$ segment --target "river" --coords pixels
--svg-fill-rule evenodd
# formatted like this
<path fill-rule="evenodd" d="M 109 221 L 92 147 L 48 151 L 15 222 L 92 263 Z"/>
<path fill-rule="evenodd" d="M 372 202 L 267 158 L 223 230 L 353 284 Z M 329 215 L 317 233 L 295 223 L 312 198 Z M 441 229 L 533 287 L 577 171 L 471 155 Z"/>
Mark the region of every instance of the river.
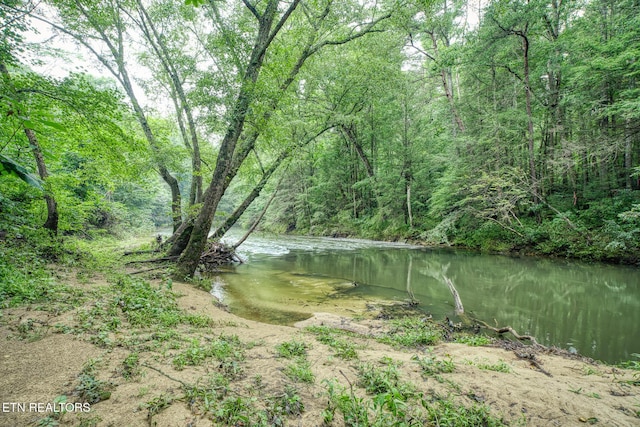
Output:
<path fill-rule="evenodd" d="M 420 309 L 438 319 L 455 317 L 453 299 L 445 280 L 451 280 L 457 289 L 467 314 L 497 326 L 510 325 L 521 334 L 533 335 L 542 343 L 578 352 L 583 355 L 611 363 L 633 359 L 633 353 L 640 353 L 640 270 L 636 267 L 530 257 L 512 257 L 362 240 L 291 236 L 268 236 L 253 234 L 237 251 L 245 262 L 225 273 L 215 275 L 212 293 L 239 316 L 268 323 L 291 324 L 309 317 L 315 312 L 327 312 L 355 316 L 365 313 L 372 304 L 387 302 L 418 301 Z M 234 243 L 237 235 L 224 239 Z"/>

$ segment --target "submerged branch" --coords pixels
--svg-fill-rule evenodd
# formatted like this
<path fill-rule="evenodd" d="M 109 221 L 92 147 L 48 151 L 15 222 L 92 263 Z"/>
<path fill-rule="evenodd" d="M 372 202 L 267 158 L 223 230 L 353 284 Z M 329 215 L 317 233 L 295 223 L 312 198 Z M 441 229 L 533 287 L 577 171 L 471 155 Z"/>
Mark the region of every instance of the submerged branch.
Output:
<path fill-rule="evenodd" d="M 460 296 L 451 279 L 443 275 L 443 278 L 449 289 L 454 299 L 455 312 L 458 316 L 464 313 L 464 308 Z"/>

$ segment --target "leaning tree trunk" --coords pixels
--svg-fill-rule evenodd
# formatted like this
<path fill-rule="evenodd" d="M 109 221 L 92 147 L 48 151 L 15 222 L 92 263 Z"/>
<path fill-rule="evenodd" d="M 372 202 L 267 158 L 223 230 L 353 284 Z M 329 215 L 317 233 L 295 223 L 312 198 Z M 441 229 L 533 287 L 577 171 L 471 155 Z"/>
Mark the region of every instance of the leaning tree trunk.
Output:
<path fill-rule="evenodd" d="M 194 223 L 187 246 L 181 251 L 176 241 L 171 249 L 174 253 L 179 251 L 182 253 L 178 261 L 175 273 L 177 277 L 185 277 L 192 276 L 197 267 L 202 253 L 205 247 L 216 209 L 226 189 L 225 183 L 231 180 L 230 174 L 235 148 L 244 128 L 246 118 L 252 98 L 253 88 L 258 78 L 265 57 L 266 51 L 275 34 L 271 35 L 271 29 L 277 10 L 278 0 L 271 0 L 261 16 L 257 11 L 252 10 L 259 22 L 259 28 L 255 44 L 244 75 L 243 83 L 238 94 L 228 128 L 220 147 L 211 183 L 203 195 L 202 207 Z"/>
<path fill-rule="evenodd" d="M 249 2 L 243 2 L 259 23 L 257 37 L 244 73 L 242 84 L 238 93 L 225 136 L 221 144 L 211 183 L 204 194 L 202 208 L 194 222 L 191 235 L 185 248 L 179 247 L 178 241 L 184 242 L 186 238 L 177 239 L 170 251 L 181 254 L 176 271 L 176 277 L 192 276 L 195 271 L 204 248 L 217 206 L 227 187 L 236 174 L 238 169 L 254 145 L 259 133 L 256 131 L 240 142 L 240 147 L 236 148 L 243 131 L 248 110 L 255 93 L 253 89 L 258 78 L 267 50 L 272 42 L 299 4 L 300 0 L 293 0 L 282 14 L 276 25 L 273 26 L 275 16 L 278 11 L 279 0 L 269 0 L 262 14 Z M 331 1 L 317 19 L 316 25 L 310 32 L 309 43 L 302 51 L 298 60 L 283 83 L 279 87 L 279 92 L 284 93 L 295 78 L 306 60 L 323 46 L 343 44 L 369 33 L 381 21 L 390 17 L 390 12 L 365 25 L 363 29 L 355 32 L 339 40 L 324 40 L 313 46 L 317 41 L 319 25 L 329 14 Z M 269 111 L 263 115 L 262 119 L 268 119 L 279 103 L 272 99 Z"/>
<path fill-rule="evenodd" d="M 39 175 L 42 180 L 46 181 L 49 175 L 43 155 L 35 133 L 32 129 L 25 127 L 24 130 L 31 146 L 36 163 Z M 55 199 L 48 189 L 45 188 L 45 194 L 44 196 L 47 208 L 47 218 L 43 226 L 46 229 L 50 230 L 53 234 L 57 234 L 58 231 L 59 215 L 57 208 L 57 203 Z"/>

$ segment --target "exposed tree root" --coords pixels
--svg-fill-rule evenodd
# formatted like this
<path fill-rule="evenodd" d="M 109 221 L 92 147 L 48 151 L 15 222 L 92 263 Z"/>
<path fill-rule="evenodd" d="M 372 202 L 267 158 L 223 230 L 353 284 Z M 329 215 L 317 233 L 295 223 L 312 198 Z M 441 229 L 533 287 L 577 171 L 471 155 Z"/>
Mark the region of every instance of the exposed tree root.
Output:
<path fill-rule="evenodd" d="M 216 271 L 219 266 L 243 262 L 235 252 L 234 248 L 219 242 L 209 241 L 200 259 L 199 266 L 205 271 Z M 144 260 L 129 261 L 125 265 L 148 263 L 161 263 L 169 261 L 175 261 L 179 259 L 179 256 L 166 256 L 162 257 Z M 154 253 L 158 250 L 152 250 L 150 251 L 141 251 L 131 252 L 127 254 L 150 253 Z M 152 269 L 138 271 L 131 274 L 136 274 L 154 270 Z"/>
<path fill-rule="evenodd" d="M 155 371 L 162 375 L 171 380 L 179 383 L 186 389 L 192 388 L 193 386 L 179 379 L 173 377 L 167 374 L 161 370 L 150 365 L 146 363 L 141 363 L 141 366 L 143 366 L 147 368 Z"/>
<path fill-rule="evenodd" d="M 203 253 L 200 258 L 200 264 L 204 269 L 206 271 L 216 271 L 218 266 L 229 264 L 238 263 L 242 263 L 242 261 L 235 252 L 234 248 L 219 242 L 209 241 Z"/>

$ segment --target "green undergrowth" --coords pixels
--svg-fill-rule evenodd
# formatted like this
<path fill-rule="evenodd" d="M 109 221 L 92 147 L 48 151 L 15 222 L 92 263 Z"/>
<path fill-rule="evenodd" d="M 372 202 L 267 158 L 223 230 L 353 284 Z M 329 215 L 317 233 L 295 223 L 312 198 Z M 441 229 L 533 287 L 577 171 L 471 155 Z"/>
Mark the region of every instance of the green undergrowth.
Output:
<path fill-rule="evenodd" d="M 358 358 L 357 347 L 354 342 L 353 338 L 357 336 L 356 334 L 343 330 L 322 326 L 314 326 L 306 328 L 307 331 L 315 335 L 318 341 L 329 346 L 337 357 L 343 360 L 352 360 Z"/>
<path fill-rule="evenodd" d="M 162 283 L 154 285 L 142 279 L 123 275 L 116 277 L 109 285 L 87 291 L 91 301 L 75 311 L 76 322 L 73 326 L 57 324 L 58 332 L 82 334 L 89 336 L 92 343 L 105 347 L 124 344 L 134 348 L 136 344 L 142 344 L 146 341 L 153 341 L 157 344 L 172 338 L 178 338 L 179 334 L 172 332 L 171 328 L 184 327 L 203 329 L 217 326 L 216 322 L 205 316 L 186 313 L 177 305 L 177 295 Z M 128 332 L 120 337 L 118 342 L 114 342 L 113 334 L 124 328 Z"/>
<path fill-rule="evenodd" d="M 67 251 L 58 243 L 47 243 L 39 242 L 36 237 L 27 238 L 23 237 L 14 241 L 0 240 L 0 308 L 16 307 L 22 305 L 47 303 L 41 305 L 42 309 L 50 311 L 66 311 L 81 304 L 83 300 L 81 292 L 72 288 L 57 280 L 48 267 L 49 264 L 61 258 Z"/>
<path fill-rule="evenodd" d="M 352 385 L 346 387 L 334 380 L 325 381 L 328 398 L 327 406 L 323 411 L 324 425 L 331 426 L 337 423 L 350 427 L 385 427 L 389 426 L 408 427 L 428 426 L 449 427 L 474 427 L 478 426 L 495 427 L 507 425 L 503 420 L 492 415 L 487 406 L 474 404 L 467 406 L 457 403 L 449 397 L 412 392 L 408 392 L 392 378 L 390 382 L 386 371 L 379 380 L 383 387 L 369 390 L 364 395 Z"/>
<path fill-rule="evenodd" d="M 396 348 L 409 347 L 421 347 L 434 345 L 442 341 L 443 337 L 443 331 L 442 326 L 435 322 L 420 316 L 411 316 L 390 320 L 390 329 L 383 337 L 379 338 L 380 342 L 391 345 Z"/>
<path fill-rule="evenodd" d="M 355 381 L 350 380 L 344 372 L 339 370 L 348 385 L 336 377 L 322 380 L 327 396 L 327 404 L 323 411 L 324 426 L 343 425 L 350 427 L 429 426 L 469 427 L 474 426 L 506 426 L 502 419 L 491 414 L 487 406 L 478 404 L 471 398 L 468 404 L 463 403 L 465 394 L 461 386 L 446 376 L 456 371 L 456 367 L 450 357 L 438 358 L 430 348 L 445 340 L 446 327 L 423 316 L 404 316 L 389 321 L 387 332 L 375 339 L 379 342 L 406 351 L 418 351 L 411 359 L 419 368 L 424 381 L 434 379 L 450 392 L 445 395 L 422 391 L 423 385 L 415 382 L 402 368 L 402 363 L 387 357 L 375 362 L 359 361 L 360 356 L 345 358 L 352 361 L 356 377 Z M 306 328 L 320 342 L 327 345 L 340 357 L 346 346 L 351 349 L 366 347 L 366 344 L 357 347 L 352 333 L 323 326 Z M 484 345 L 490 343 L 489 339 L 474 338 L 470 333 L 453 333 L 447 340 L 469 341 L 470 345 Z M 292 348 L 300 347 L 291 342 L 280 346 L 278 352 L 289 354 Z"/>
<path fill-rule="evenodd" d="M 234 378 L 240 376 L 242 372 L 241 363 L 245 359 L 244 350 L 244 344 L 241 343 L 237 335 L 222 335 L 206 343 L 201 343 L 198 339 L 194 339 L 187 348 L 180 352 L 173 360 L 174 367 L 178 370 L 182 370 L 187 366 L 196 366 L 204 364 L 208 359 L 212 359 L 218 362 L 219 369 L 225 372 L 229 377 Z"/>
<path fill-rule="evenodd" d="M 349 381 L 348 387 L 333 379 L 323 381 L 329 399 L 323 413 L 324 422 L 328 427 L 340 422 L 349 427 L 363 426 L 372 427 L 401 426 L 439 426 L 461 427 L 484 426 L 506 426 L 503 420 L 491 414 L 487 406 L 474 403 L 466 405 L 455 400 L 453 396 L 461 394 L 458 386 L 453 383 L 453 394 L 442 396 L 434 392 L 424 392 L 413 383 L 403 379 L 399 364 L 386 357 L 377 363 L 361 363 L 356 366 L 357 380 L 355 384 Z M 455 369 L 450 361 L 441 363 L 430 357 L 422 359 L 417 357 L 413 359 L 422 367 L 424 377 L 434 376 L 438 373 L 450 373 Z"/>

